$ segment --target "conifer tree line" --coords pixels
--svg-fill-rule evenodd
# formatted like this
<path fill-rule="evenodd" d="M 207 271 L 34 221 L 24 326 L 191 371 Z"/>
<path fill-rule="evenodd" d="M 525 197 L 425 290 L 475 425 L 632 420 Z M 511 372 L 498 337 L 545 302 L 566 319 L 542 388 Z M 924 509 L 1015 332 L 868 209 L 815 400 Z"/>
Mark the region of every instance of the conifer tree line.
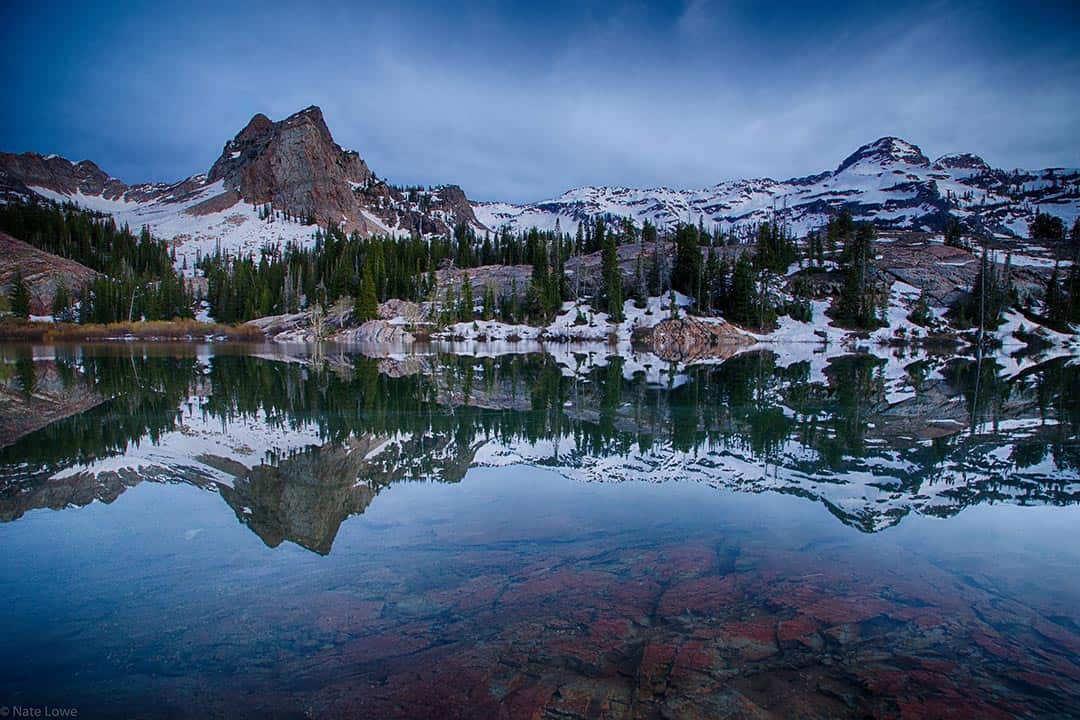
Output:
<path fill-rule="evenodd" d="M 82 209 L 70 203 L 60 204 L 49 202 L 12 203 L 0 205 L 0 230 L 43 250 L 78 262 L 103 274 L 82 289 L 78 296 L 61 280 L 51 303 L 53 315 L 57 320 L 104 323 L 140 319 L 159 320 L 193 316 L 193 297 L 174 269 L 175 255 L 162 240 L 153 238 L 146 226 L 136 235 L 126 226 L 118 226 L 111 216 Z M 9 293 L 19 301 L 15 314 L 26 317 L 22 294 L 27 290 L 20 271 Z M 72 307 L 77 299 L 79 303 L 77 314 Z"/>
<path fill-rule="evenodd" d="M 1039 210 L 1029 225 L 1029 235 L 1032 240 L 1051 242 L 1063 242 L 1066 238 L 1066 228 L 1064 222 L 1061 218 Z M 1076 229 L 1075 223 L 1072 229 Z"/>
<path fill-rule="evenodd" d="M 752 237 L 753 245 L 742 243 L 744 248 L 734 260 L 729 260 L 726 253 L 720 250 L 724 245 L 739 243 L 739 236 L 705 231 L 701 224 L 679 224 L 674 231 L 675 258 L 671 272 L 670 288 L 689 297 L 694 301 L 693 309 L 702 314 L 721 315 L 732 322 L 757 328 L 768 328 L 774 324 L 778 310 L 777 291 L 779 287 L 779 278 L 798 257 L 795 241 L 786 227 L 775 220 L 754 226 Z"/>
<path fill-rule="evenodd" d="M 207 299 L 212 317 L 224 323 L 348 301 L 357 322 L 376 318 L 379 303 L 392 298 L 435 303 L 441 323 L 489 319 L 537 324 L 549 322 L 567 299 L 587 300 L 613 322 L 622 322 L 626 300 L 643 307 L 646 298 L 680 293 L 691 298 L 693 313 L 719 316 L 748 327 L 768 330 L 782 313 L 803 321 L 812 320 L 811 278 L 787 275 L 794 265 L 833 270 L 842 278 L 830 314 L 843 327 L 872 330 L 885 324 L 888 292 L 874 265 L 876 232 L 870 223 L 857 223 L 845 208 L 798 244 L 787 226 L 775 220 L 723 231 L 705 228 L 703 221 L 677 224 L 663 239 L 655 225 L 604 215 L 580 222 L 574 233 L 540 230 L 483 232 L 463 223 L 446 236 L 365 237 L 336 228 L 315 228 L 313 245 L 266 246 L 259 254 L 233 255 L 219 250 L 195 263 L 207 277 Z M 104 274 L 79 293 L 60 282 L 51 308 L 57 319 L 97 322 L 192 317 L 194 297 L 174 268 L 175 254 L 145 228 L 136 233 L 107 216 L 66 204 L 39 202 L 0 205 L 0 229 L 40 248 L 77 261 Z M 1066 244 L 1075 260 L 1067 269 L 1057 268 L 1046 284 L 1045 317 L 1060 323 L 1080 323 L 1080 218 L 1067 233 L 1063 221 L 1040 211 L 1030 225 L 1031 236 Z M 1012 289 L 1008 258 L 1003 265 L 984 251 L 978 277 L 966 297 L 949 311 L 959 327 L 996 327 L 1003 312 L 1018 299 Z M 466 274 L 450 272 L 487 265 L 527 265 L 532 269 L 522 288 L 475 287 Z M 15 314 L 28 315 L 29 293 L 22 281 L 13 283 L 5 300 Z M 591 279 L 566 267 L 592 252 L 600 255 L 600 272 Z M 946 242 L 963 246 L 962 224 L 954 218 L 946 231 Z M 931 315 L 925 297 L 918 316 L 928 322 Z M 259 215 L 271 219 L 278 212 L 266 205 Z M 311 218 L 283 217 L 305 223 Z"/>
<path fill-rule="evenodd" d="M 564 264 L 573 250 L 573 239 L 565 234 L 539 231 L 487 233 L 480 239 L 473 228 L 460 223 L 449 236 L 393 238 L 384 236 L 362 237 L 357 233 L 349 235 L 339 228 L 317 229 L 313 246 L 305 248 L 295 243 L 266 247 L 257 255 L 235 256 L 219 250 L 197 261 L 209 281 L 207 297 L 212 315 L 221 322 L 242 321 L 269 314 L 292 312 L 318 304 L 327 307 L 343 299 L 351 299 L 357 320 L 374 318 L 378 303 L 393 298 L 415 301 L 436 301 L 444 310 L 455 309 L 445 318 L 451 322 L 473 318 L 473 299 L 483 298 L 490 314 L 513 320 L 540 320 L 554 314 L 567 293 Z M 465 269 L 494 264 L 532 266 L 531 282 L 517 293 L 521 298 L 503 298 L 497 308 L 490 288 L 469 288 L 470 302 L 461 303 L 461 288 L 438 286 L 436 272 L 448 267 Z"/>
<path fill-rule="evenodd" d="M 880 316 L 887 305 L 887 291 L 878 281 L 873 265 L 876 232 L 871 224 L 863 223 L 853 226 L 849 212 L 844 211 L 837 218 L 834 227 L 827 228 L 826 237 L 830 236 L 837 225 L 840 229 L 836 231 L 838 239 L 843 243 L 840 259 L 844 280 L 836 306 L 836 319 L 842 326 L 865 329 L 873 329 L 887 324 Z"/>
<path fill-rule="evenodd" d="M 145 227 L 136 235 L 126 226 L 118 226 L 111 216 L 82 209 L 71 203 L 60 205 L 53 203 L 35 202 L 31 203 L 9 203 L 0 205 L 0 230 L 16 238 L 48 252 L 76 261 L 101 273 L 115 277 L 142 276 L 158 277 L 172 269 L 175 258 L 164 242 L 151 237 L 149 232 Z"/>
<path fill-rule="evenodd" d="M 280 210 L 275 208 L 271 202 L 255 206 L 258 218 L 269 224 L 277 220 L 300 223 L 311 226 L 316 225 L 316 219 L 313 211 L 308 211 L 302 214 L 291 213 L 288 209 Z"/>
<path fill-rule="evenodd" d="M 205 395 L 202 411 L 229 423 L 262 410 L 285 423 L 317 422 L 323 442 L 338 442 L 360 434 L 451 437 L 465 450 L 481 438 L 535 442 L 556 437 L 572 437 L 579 452 L 605 457 L 647 447 L 668 436 L 674 448 L 685 453 L 734 441 L 758 456 L 774 456 L 793 437 L 817 450 L 829 466 L 840 470 L 873 450 L 866 436 L 872 409 L 885 392 L 879 359 L 865 354 L 833 359 L 829 392 L 811 391 L 809 362 L 783 366 L 772 353 L 746 353 L 719 365 L 691 366 L 694 381 L 659 393 L 641 374 L 624 378 L 620 358 L 590 372 L 587 384 L 565 376 L 559 364 L 548 355 L 513 355 L 496 358 L 438 356 L 430 372 L 398 377 L 381 373 L 376 359 L 357 359 L 350 371 L 322 364 L 303 367 L 240 354 L 217 354 L 205 366 L 195 357 L 173 357 L 142 353 L 87 355 L 78 360 L 60 350 L 55 361 L 60 374 L 108 399 L 90 410 L 52 423 L 38 435 L 0 448 L 0 464 L 86 462 L 120 452 L 136 441 L 177 428 L 177 407 L 193 394 Z M 943 380 L 958 391 L 973 416 L 988 420 L 998 416 L 1006 398 L 1056 406 L 1061 425 L 1052 425 L 1055 442 L 1033 441 L 1026 467 L 1047 457 L 1061 470 L 1078 468 L 1077 453 L 1061 451 L 1080 429 L 1080 417 L 1069 400 L 1080 388 L 1080 369 L 1059 358 L 1016 381 L 1002 379 L 1000 366 L 957 357 L 942 370 Z M 477 391 L 505 397 L 524 393 L 531 398 L 531 412 L 506 412 L 469 401 Z M 918 474 L 930 479 L 939 475 L 941 454 L 930 453 Z M 35 383 L 33 358 L 24 354 L 26 378 L 17 381 L 26 388 Z M 620 408 L 632 405 L 635 424 L 619 422 Z M 421 477 L 437 476 L 421 457 L 414 469 Z M 584 419 L 567 405 L 595 407 L 597 414 Z M 444 397 L 464 398 L 462 405 L 439 404 Z"/>

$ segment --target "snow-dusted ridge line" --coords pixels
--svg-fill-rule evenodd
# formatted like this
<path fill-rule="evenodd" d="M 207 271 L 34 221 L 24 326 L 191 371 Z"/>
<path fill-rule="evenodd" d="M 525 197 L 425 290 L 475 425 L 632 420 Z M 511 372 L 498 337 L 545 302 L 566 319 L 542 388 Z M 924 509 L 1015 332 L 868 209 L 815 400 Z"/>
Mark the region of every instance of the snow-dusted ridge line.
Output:
<path fill-rule="evenodd" d="M 708 188 L 681 190 L 664 187 L 637 189 L 615 186 L 588 186 L 570 190 L 559 196 L 535 203 L 475 202 L 476 218 L 489 227 L 554 229 L 556 223 L 571 233 L 585 219 L 603 215 L 630 218 L 639 224 L 647 220 L 663 228 L 678 222 L 701 223 L 725 230 L 779 216 L 800 235 L 823 225 L 843 205 L 852 210 L 857 220 L 871 221 L 886 227 L 920 230 L 942 230 L 949 213 L 969 223 L 973 229 L 1005 237 L 1024 236 L 1037 207 L 1054 213 L 1070 224 L 1080 213 L 1080 169 L 1054 168 L 1032 171 L 995 170 L 975 155 L 954 152 L 930 162 L 916 145 L 889 136 L 859 148 L 833 171 L 779 181 L 765 178 L 726 181 Z"/>

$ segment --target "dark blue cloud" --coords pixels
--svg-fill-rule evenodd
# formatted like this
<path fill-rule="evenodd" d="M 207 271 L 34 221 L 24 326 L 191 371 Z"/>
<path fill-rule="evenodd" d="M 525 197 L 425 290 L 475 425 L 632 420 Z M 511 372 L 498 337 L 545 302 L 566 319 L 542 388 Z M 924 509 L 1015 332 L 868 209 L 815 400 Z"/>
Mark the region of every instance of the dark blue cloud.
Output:
<path fill-rule="evenodd" d="M 704 186 L 730 177 L 803 174 L 833 167 L 854 147 L 884 134 L 899 135 L 921 145 L 929 155 L 970 149 L 998 166 L 1080 165 L 1080 7 L 1075 3 L 828 3 L 689 2 L 397 3 L 330 2 L 310 11 L 294 3 L 194 3 L 190 5 L 113 3 L 7 3 L 0 13 L 0 51 L 6 108 L 0 130 L 0 148 L 89 157 L 125 181 L 174 179 L 205 170 L 233 134 L 257 111 L 277 119 L 312 103 L 321 105 L 338 142 L 361 152 L 380 175 L 402 182 L 459 182 L 474 198 L 538 199 L 579 184 Z"/>

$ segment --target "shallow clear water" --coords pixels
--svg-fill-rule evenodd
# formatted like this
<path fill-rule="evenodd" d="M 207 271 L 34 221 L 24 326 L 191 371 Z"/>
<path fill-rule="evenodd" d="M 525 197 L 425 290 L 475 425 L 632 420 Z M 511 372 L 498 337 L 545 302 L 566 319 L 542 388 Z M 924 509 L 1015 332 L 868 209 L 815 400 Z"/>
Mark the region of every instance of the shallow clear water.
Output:
<path fill-rule="evenodd" d="M 660 384 L 616 361 L 575 374 L 545 355 L 485 360 L 432 355 L 379 361 L 348 355 L 290 358 L 264 348 L 75 347 L 35 348 L 3 347 L 0 410 L 0 586 L 7 607 L 0 630 L 0 704 L 80 708 L 80 716 L 257 717 L 1070 717 L 1080 705 L 1080 522 L 1078 370 L 1062 359 L 1024 366 L 930 357 L 881 360 L 865 356 L 783 366 L 769 353 L 669 372 Z"/>

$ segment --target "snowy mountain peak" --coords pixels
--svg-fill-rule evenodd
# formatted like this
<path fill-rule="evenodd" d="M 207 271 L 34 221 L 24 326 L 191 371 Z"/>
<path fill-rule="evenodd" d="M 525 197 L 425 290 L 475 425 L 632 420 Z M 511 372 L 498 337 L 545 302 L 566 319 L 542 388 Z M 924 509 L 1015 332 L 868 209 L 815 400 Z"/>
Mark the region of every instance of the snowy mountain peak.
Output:
<path fill-rule="evenodd" d="M 865 165 L 884 166 L 899 163 L 923 167 L 929 166 L 930 162 L 918 146 L 896 137 L 888 136 L 862 146 L 849 156 L 838 166 L 836 173 L 838 174 L 852 167 Z"/>
<path fill-rule="evenodd" d="M 969 153 L 945 155 L 932 164 L 918 146 L 890 135 L 858 148 L 833 171 L 776 182 L 767 178 L 727 181 L 705 189 L 680 190 L 666 188 L 584 187 L 568 191 L 554 198 L 524 205 L 505 203 L 474 203 L 477 219 L 489 228 L 554 229 L 557 220 L 562 231 L 573 232 L 581 222 L 603 215 L 631 218 L 639 225 L 647 220 L 664 229 L 682 221 L 717 226 L 726 231 L 775 219 L 785 222 L 798 235 L 822 227 L 834 213 L 847 208 L 857 220 L 874 223 L 877 227 L 942 232 L 951 218 L 958 218 L 973 232 L 1012 238 L 1025 236 L 1036 206 L 1061 217 L 1069 226 L 1080 211 L 1080 170 L 1041 170 L 1006 173 L 989 167 L 980 157 Z"/>

